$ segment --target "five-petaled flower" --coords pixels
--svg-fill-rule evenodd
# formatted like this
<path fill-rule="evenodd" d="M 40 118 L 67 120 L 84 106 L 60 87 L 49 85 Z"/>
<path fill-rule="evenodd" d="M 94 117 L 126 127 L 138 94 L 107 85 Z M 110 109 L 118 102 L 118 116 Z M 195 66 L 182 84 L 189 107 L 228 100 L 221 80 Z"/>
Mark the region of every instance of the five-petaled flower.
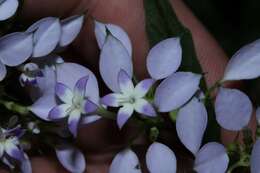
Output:
<path fill-rule="evenodd" d="M 117 123 L 119 127 L 120 128 L 124 127 L 123 126 L 133 113 L 135 111 L 145 116 L 153 117 L 156 116 L 156 112 L 152 105 L 144 98 L 147 93 L 155 81 L 152 79 L 146 79 L 137 84 L 135 88 L 131 79 L 127 73 L 123 70 L 120 70 L 119 74 L 118 75 L 118 84 L 120 89 L 120 93 L 112 93 L 105 96 L 101 99 L 102 104 L 113 107 L 121 107 L 117 115 Z"/>
<path fill-rule="evenodd" d="M 24 135 L 24 130 L 23 130 L 18 126 L 12 129 L 5 129 L 0 127 L 0 156 L 3 161 L 9 166 L 10 166 L 9 164 L 11 163 L 9 159 L 11 158 L 16 160 L 17 161 L 22 162 L 26 159 L 27 159 L 25 154 L 21 148 L 20 145 L 19 138 Z"/>
<path fill-rule="evenodd" d="M 98 106 L 94 103 L 85 97 L 86 87 L 88 79 L 88 75 L 84 77 L 80 78 L 75 85 L 73 91 L 67 86 L 61 83 L 57 83 L 55 89 L 56 94 L 62 103 L 62 104 L 59 105 L 54 107 L 49 113 L 49 118 L 53 120 L 56 120 L 68 117 L 68 127 L 75 138 L 77 135 L 78 126 L 80 122 L 82 113 L 83 115 L 95 112 L 97 110 Z"/>

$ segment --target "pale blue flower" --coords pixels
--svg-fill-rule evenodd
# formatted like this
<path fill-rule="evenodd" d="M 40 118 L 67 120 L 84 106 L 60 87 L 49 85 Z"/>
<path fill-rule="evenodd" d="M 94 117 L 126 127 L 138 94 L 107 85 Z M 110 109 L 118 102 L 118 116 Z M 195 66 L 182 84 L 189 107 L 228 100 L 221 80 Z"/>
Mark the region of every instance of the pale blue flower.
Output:
<path fill-rule="evenodd" d="M 121 107 L 117 115 L 117 123 L 120 129 L 132 115 L 134 111 L 138 112 L 142 115 L 152 117 L 156 116 L 156 112 L 152 105 L 145 98 L 145 96 L 155 81 L 152 79 L 146 79 L 137 84 L 135 88 L 131 79 L 127 73 L 123 70 L 122 69 L 119 73 L 118 78 L 118 85 L 120 89 L 120 92 L 109 94 L 107 95 L 102 98 L 102 104 L 109 106 L 116 107 Z"/>
<path fill-rule="evenodd" d="M 86 87 L 88 79 L 88 75 L 79 79 L 74 87 L 73 91 L 67 86 L 62 83 L 57 83 L 55 88 L 55 92 L 58 97 L 62 103 L 62 104 L 59 105 L 54 107 L 49 113 L 49 118 L 53 120 L 56 120 L 68 117 L 68 121 L 69 129 L 74 136 L 75 137 L 77 136 L 77 132 L 81 117 L 82 114 L 87 114 L 92 113 L 97 110 L 98 106 L 94 103 L 85 97 Z"/>

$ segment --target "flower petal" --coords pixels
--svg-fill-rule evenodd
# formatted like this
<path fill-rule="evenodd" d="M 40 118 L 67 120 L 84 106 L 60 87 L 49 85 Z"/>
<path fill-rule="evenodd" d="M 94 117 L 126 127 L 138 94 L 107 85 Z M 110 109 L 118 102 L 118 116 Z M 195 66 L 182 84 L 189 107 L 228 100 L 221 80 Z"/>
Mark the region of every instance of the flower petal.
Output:
<path fill-rule="evenodd" d="M 69 127 L 68 125 L 70 131 L 73 135 L 75 137 L 77 136 L 79 124 L 80 122 L 81 114 L 80 110 L 75 109 L 75 110 L 72 111 L 69 116 L 68 123 Z"/>
<path fill-rule="evenodd" d="M 30 160 L 28 156 L 24 153 L 24 157 L 25 159 L 20 163 L 20 167 L 21 173 L 32 173 L 32 169 Z"/>
<path fill-rule="evenodd" d="M 38 99 L 33 105 L 29 107 L 30 111 L 32 111 L 35 115 L 44 120 L 48 121 L 50 120 L 48 116 L 50 111 L 51 111 L 51 109 L 57 105 L 55 97 L 53 94 L 47 94 L 43 96 Z"/>
<path fill-rule="evenodd" d="M 158 108 L 160 112 L 168 112 L 176 109 L 185 104 L 195 93 L 199 88 L 200 78 L 201 80 L 201 75 L 196 74 L 188 72 L 177 72 L 165 79 L 157 88 L 155 94 L 155 104 Z"/>
<path fill-rule="evenodd" d="M 15 167 L 14 163 L 8 160 L 9 159 L 11 158 L 3 157 L 2 156 L 1 161 L 11 169 L 14 169 Z"/>
<path fill-rule="evenodd" d="M 100 58 L 99 67 L 101 75 L 103 79 L 106 84 L 112 91 L 116 92 L 120 92 L 120 90 L 118 84 L 118 75 L 120 71 L 121 70 L 125 70 L 131 79 L 132 77 L 133 69 L 132 60 L 127 50 L 121 42 L 117 39 L 111 35 L 108 35 L 105 43 L 101 51 Z"/>
<path fill-rule="evenodd" d="M 106 40 L 107 35 L 106 26 L 106 25 L 100 22 L 95 20 L 94 22 L 95 24 L 95 34 L 98 45 L 100 49 L 102 49 L 104 44 Z"/>
<path fill-rule="evenodd" d="M 46 66 L 41 70 L 43 74 L 43 77 L 38 77 L 37 79 L 37 83 L 40 90 L 40 92 L 42 95 L 49 94 L 55 95 L 55 88 L 57 83 L 56 81 L 56 77 L 55 70 L 53 68 Z"/>
<path fill-rule="evenodd" d="M 106 41 L 108 34 L 110 34 L 114 37 L 121 42 L 121 44 L 125 47 L 128 52 L 129 56 L 132 56 L 132 47 L 131 42 L 126 32 L 119 26 L 112 24 L 106 24 L 96 21 L 95 22 L 95 33 L 99 48 L 102 49 Z M 107 32 L 108 31 L 110 32 Z"/>
<path fill-rule="evenodd" d="M 120 90 L 120 92 L 125 93 L 123 94 L 128 94 L 133 92 L 134 88 L 133 82 L 132 81 L 128 74 L 124 70 L 120 70 L 119 74 L 118 75 L 118 82 Z"/>
<path fill-rule="evenodd" d="M 131 150 L 129 149 L 125 149 L 127 150 L 122 151 L 116 155 L 112 162 L 112 163 L 110 166 L 109 173 L 141 173 L 140 166 L 140 164 L 138 158 L 135 153 Z"/>
<path fill-rule="evenodd" d="M 109 94 L 105 96 L 101 99 L 101 104 L 103 104 L 107 106 L 115 107 L 119 107 L 119 103 L 118 99 L 123 96 L 119 95 L 121 94 L 114 93 L 110 93 L 112 94 Z"/>
<path fill-rule="evenodd" d="M 49 113 L 49 119 L 54 120 L 65 118 L 69 113 L 71 106 L 72 105 L 66 104 L 60 104 L 62 105 L 55 106 Z"/>
<path fill-rule="evenodd" d="M 148 55 L 147 60 L 147 68 L 149 73 L 151 77 L 158 80 L 161 79 L 165 78 L 172 74 L 172 73 L 177 71 L 181 64 L 182 58 L 182 49 L 180 43 L 180 38 L 169 38 L 160 42 L 151 49 Z"/>
<path fill-rule="evenodd" d="M 47 17 L 49 18 L 44 18 L 32 25 L 27 31 L 27 32 L 31 32 L 35 31 L 34 36 L 34 44 L 33 57 L 40 57 L 45 56 L 52 52 L 56 47 L 59 42 L 61 35 L 61 25 L 59 19 L 54 17 Z"/>
<path fill-rule="evenodd" d="M 81 65 L 73 63 L 64 63 L 57 66 L 57 81 L 64 84 L 70 88 L 72 88 L 73 89 L 79 79 L 83 77 L 88 76 L 89 78 L 86 87 L 87 88 L 85 94 L 86 98 L 90 99 L 92 101 L 97 104 L 99 104 L 99 89 L 96 77 L 95 76 L 90 70 Z"/>
<path fill-rule="evenodd" d="M 19 148 L 10 141 L 6 141 L 5 144 L 5 151 L 10 157 L 15 159 L 19 161 L 23 161 L 24 159 L 24 155 L 23 151 L 19 149 Z"/>
<path fill-rule="evenodd" d="M 127 50 L 130 56 L 132 56 L 132 47 L 131 40 L 129 38 L 127 33 L 119 26 L 112 24 L 106 24 L 106 26 L 110 33 L 122 43 Z"/>
<path fill-rule="evenodd" d="M 82 15 L 76 15 L 65 19 L 61 21 L 62 30 L 61 37 L 59 43 L 59 45 L 63 47 L 69 45 L 77 36 L 80 32 L 83 25 L 84 20 L 84 16 Z"/>
<path fill-rule="evenodd" d="M 85 158 L 81 151 L 74 147 L 70 145 L 62 145 L 64 146 L 59 146 L 55 148 L 56 154 L 59 161 L 64 167 L 65 168 L 69 171 L 75 173 L 82 173 L 85 171 L 86 167 L 86 163 Z"/>
<path fill-rule="evenodd" d="M 242 92 L 236 89 L 231 89 L 221 88 L 216 98 L 215 105 L 216 118 L 218 123 L 224 128 L 230 130 L 236 131 L 240 130 L 246 126 L 249 122 L 253 111 L 253 107 L 251 102 L 247 95 L 246 95 Z"/>
<path fill-rule="evenodd" d="M 75 86 L 73 91 L 74 95 L 75 98 L 82 99 L 85 97 L 86 88 L 88 80 L 89 77 L 87 76 L 83 76 L 85 77 L 80 78 L 77 82 Z"/>
<path fill-rule="evenodd" d="M 18 8 L 19 4 L 18 0 L 3 0 L 2 2 L 1 0 L 0 7 L 0 21 L 6 20 L 7 19 L 13 16 L 16 12 Z"/>
<path fill-rule="evenodd" d="M 260 163 L 259 165 L 260 159 L 260 139 L 258 139 L 254 145 L 253 148 L 250 160 L 250 163 L 251 173 L 259 173 L 260 167 Z"/>
<path fill-rule="evenodd" d="M 85 100 L 83 106 L 84 104 L 84 113 L 88 113 L 87 114 L 95 112 L 98 108 L 99 106 L 90 100 L 88 99 Z"/>
<path fill-rule="evenodd" d="M 176 127 L 178 136 L 183 144 L 188 149 L 195 155 L 197 155 L 196 154 L 200 148 L 205 130 L 206 130 L 208 117 L 207 116 L 207 111 L 203 103 L 199 102 L 198 99 L 194 98 L 189 103 L 179 110 L 176 122 Z"/>
<path fill-rule="evenodd" d="M 17 33 L 12 33 L 5 36 L 0 39 L 0 57 L 3 64 L 10 66 L 16 66 L 21 64 L 27 60 L 31 55 L 33 50 L 33 39 L 32 34 L 29 34 L 21 32 L 15 32 Z"/>
<path fill-rule="evenodd" d="M 117 116 L 117 124 L 120 129 L 122 128 L 127 121 L 131 116 L 132 115 L 134 110 L 133 106 L 129 104 L 125 104 L 124 106 L 119 109 Z"/>
<path fill-rule="evenodd" d="M 143 99 L 138 99 L 134 105 L 135 110 L 139 113 L 143 115 L 149 116 L 153 117 L 156 116 L 156 112 L 154 108 L 147 100 Z"/>
<path fill-rule="evenodd" d="M 55 92 L 58 97 L 61 101 L 65 103 L 70 104 L 72 103 L 73 95 L 73 94 L 72 90 L 65 85 L 61 83 L 57 83 L 55 87 Z"/>
<path fill-rule="evenodd" d="M 86 115 L 88 116 L 83 116 L 81 121 L 81 125 L 84 125 L 92 123 L 102 118 L 101 116 L 97 115 Z"/>
<path fill-rule="evenodd" d="M 7 70 L 4 64 L 0 61 L 0 81 L 2 81 L 5 77 L 7 73 Z"/>
<path fill-rule="evenodd" d="M 231 59 L 228 64 L 224 75 L 223 81 L 235 80 L 250 79 L 256 78 L 260 76 L 259 65 L 260 67 L 260 50 L 259 52 L 260 46 L 260 40 L 257 40 L 243 47 L 237 52 L 235 54 Z"/>
<path fill-rule="evenodd" d="M 213 142 L 212 142 L 203 146 L 197 154 L 195 160 L 195 164 L 194 168 L 197 172 L 202 173 L 225 173 L 228 167 L 229 159 L 225 149 L 223 145 Z"/>
<path fill-rule="evenodd" d="M 174 153 L 170 148 L 163 144 L 155 142 L 149 148 L 146 154 L 146 162 L 148 169 L 150 172 L 151 173 L 176 173 L 176 166 L 177 168 L 176 162 L 176 158 Z"/>
<path fill-rule="evenodd" d="M 140 97 L 140 98 L 145 96 L 149 90 L 155 82 L 155 80 L 151 79 L 147 79 L 143 80 L 137 84 L 134 90 L 134 93 Z"/>

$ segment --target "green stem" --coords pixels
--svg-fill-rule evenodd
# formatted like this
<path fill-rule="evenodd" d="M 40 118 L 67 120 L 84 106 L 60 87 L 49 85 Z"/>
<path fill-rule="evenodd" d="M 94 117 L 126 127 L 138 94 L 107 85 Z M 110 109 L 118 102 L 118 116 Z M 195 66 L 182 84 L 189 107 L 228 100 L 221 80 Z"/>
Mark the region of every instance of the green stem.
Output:
<path fill-rule="evenodd" d="M 209 88 L 205 94 L 205 100 L 209 99 L 212 92 L 216 90 L 214 89 L 216 89 L 221 86 L 221 85 L 220 81 L 217 81 L 214 85 Z"/>
<path fill-rule="evenodd" d="M 21 105 L 15 102 L 11 101 L 0 100 L 0 104 L 2 105 L 7 109 L 14 112 L 18 113 L 22 115 L 25 115 L 29 113 L 29 111 L 28 107 Z"/>
<path fill-rule="evenodd" d="M 106 118 L 113 120 L 116 120 L 116 116 L 118 116 L 116 114 L 107 110 L 103 108 L 99 108 L 96 113 L 101 116 L 101 117 Z"/>

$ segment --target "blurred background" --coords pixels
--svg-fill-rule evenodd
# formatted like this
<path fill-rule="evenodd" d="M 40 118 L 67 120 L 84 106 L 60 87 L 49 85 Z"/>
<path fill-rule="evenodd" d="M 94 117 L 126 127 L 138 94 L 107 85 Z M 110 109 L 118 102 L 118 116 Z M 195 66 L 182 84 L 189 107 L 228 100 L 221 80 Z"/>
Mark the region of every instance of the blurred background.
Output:
<path fill-rule="evenodd" d="M 194 13 L 214 36 L 226 52 L 229 57 L 230 57 L 242 46 L 249 43 L 254 41 L 260 38 L 260 0 L 196 0 L 184 0 Z M 256 104 L 260 106 L 260 79 L 252 81 L 246 81 L 246 90 Z"/>

